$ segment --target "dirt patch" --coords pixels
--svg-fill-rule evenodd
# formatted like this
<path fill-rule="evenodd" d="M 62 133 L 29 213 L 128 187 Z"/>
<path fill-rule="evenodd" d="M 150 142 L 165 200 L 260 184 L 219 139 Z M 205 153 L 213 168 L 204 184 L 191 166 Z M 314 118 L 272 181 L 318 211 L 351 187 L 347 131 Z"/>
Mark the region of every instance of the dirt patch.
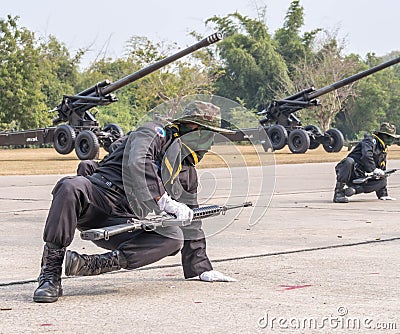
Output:
<path fill-rule="evenodd" d="M 270 164 L 274 163 L 279 164 L 313 163 L 326 162 L 338 162 L 348 154 L 347 147 L 337 153 L 326 153 L 322 147 L 315 150 L 310 150 L 303 154 L 294 154 L 289 151 L 287 147 L 274 153 L 255 150 L 252 146 L 242 145 L 235 146 L 215 146 L 212 153 L 208 153 L 198 165 L 199 168 L 210 168 L 217 167 L 219 168 L 248 165 Z M 76 156 L 74 152 L 67 155 L 60 155 L 52 148 L 34 148 L 30 149 L 0 149 L 0 175 L 35 175 L 58 174 L 75 174 L 80 160 Z M 400 159 L 400 146 L 393 146 L 389 148 L 388 159 Z M 108 153 L 101 149 L 99 158 L 102 158 Z"/>

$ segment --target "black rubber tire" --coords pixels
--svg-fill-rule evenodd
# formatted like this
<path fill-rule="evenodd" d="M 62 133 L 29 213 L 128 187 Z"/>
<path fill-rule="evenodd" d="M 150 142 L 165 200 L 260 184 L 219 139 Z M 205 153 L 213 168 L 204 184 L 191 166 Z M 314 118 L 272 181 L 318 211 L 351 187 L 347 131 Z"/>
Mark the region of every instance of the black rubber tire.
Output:
<path fill-rule="evenodd" d="M 99 142 L 97 137 L 92 131 L 88 130 L 82 130 L 77 136 L 75 142 L 75 152 L 79 159 L 84 160 L 91 160 L 95 159 L 98 155 L 99 151 Z"/>
<path fill-rule="evenodd" d="M 314 125 L 308 125 L 304 127 L 304 130 L 309 131 L 313 133 L 319 132 L 322 135 L 320 128 Z M 311 150 L 316 149 L 320 146 L 320 143 L 317 141 L 311 136 L 310 137 L 310 145 L 309 149 Z"/>
<path fill-rule="evenodd" d="M 288 134 L 286 129 L 281 125 L 277 124 L 273 125 L 267 129 L 267 133 L 271 143 L 273 150 L 279 150 L 285 147 L 287 143 L 288 138 Z"/>
<path fill-rule="evenodd" d="M 291 152 L 296 154 L 300 154 L 305 153 L 308 149 L 310 145 L 310 138 L 308 134 L 305 130 L 301 129 L 295 129 L 289 133 L 288 140 L 288 146 Z"/>
<path fill-rule="evenodd" d="M 326 152 L 331 153 L 336 152 L 340 152 L 342 149 L 344 145 L 344 137 L 342 133 L 337 129 L 332 128 L 332 129 L 327 130 L 326 134 L 329 134 L 330 138 L 330 142 L 328 143 L 323 144 L 323 146 Z"/>
<path fill-rule="evenodd" d="M 54 129 L 53 140 L 53 144 L 56 151 L 61 154 L 69 154 L 74 148 L 75 141 L 76 137 L 76 134 L 74 130 L 70 125 L 64 124 L 63 125 L 57 126 L 55 130 Z"/>

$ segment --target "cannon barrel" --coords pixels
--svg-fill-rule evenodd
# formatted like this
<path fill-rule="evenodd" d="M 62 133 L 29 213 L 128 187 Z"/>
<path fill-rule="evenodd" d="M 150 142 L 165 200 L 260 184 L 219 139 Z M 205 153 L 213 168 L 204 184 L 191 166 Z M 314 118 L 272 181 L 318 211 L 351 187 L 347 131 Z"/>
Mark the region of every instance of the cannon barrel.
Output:
<path fill-rule="evenodd" d="M 347 85 L 360 79 L 367 76 L 379 71 L 396 64 L 400 62 L 400 57 L 391 60 L 354 75 L 334 83 L 326 86 L 311 93 L 306 97 L 309 101 L 314 99 L 320 96 Z"/>
<path fill-rule="evenodd" d="M 68 121 L 70 125 L 80 125 L 85 122 L 89 121 L 91 125 L 97 125 L 93 115 L 89 114 L 89 109 L 101 105 L 106 105 L 111 103 L 117 101 L 116 97 L 111 93 L 149 74 L 197 50 L 210 45 L 221 40 L 223 35 L 219 31 L 203 39 L 197 43 L 182 50 L 134 73 L 120 79 L 113 83 L 108 80 L 105 80 L 95 85 L 84 90 L 73 96 L 64 95 L 63 101 L 56 108 L 50 111 L 58 110 L 58 117 L 53 120 L 54 125 L 62 121 Z"/>
<path fill-rule="evenodd" d="M 143 77 L 167 65 L 172 62 L 189 54 L 199 49 L 210 45 L 222 39 L 222 35 L 219 31 L 203 39 L 197 43 L 185 49 L 180 51 L 175 54 L 165 58 L 147 67 L 125 77 L 120 79 L 117 81 L 101 89 L 101 94 L 106 95 L 115 91 L 122 87 Z"/>
<path fill-rule="evenodd" d="M 123 136 L 123 130 L 116 124 L 108 124 L 102 130 L 94 115 L 90 113 L 89 109 L 99 106 L 105 106 L 119 100 L 112 93 L 117 90 L 195 51 L 201 48 L 206 47 L 222 39 L 222 33 L 216 32 L 193 45 L 182 50 L 134 73 L 120 79 L 113 83 L 108 80 L 105 80 L 83 90 L 75 95 L 64 95 L 60 104 L 49 112 L 57 111 L 58 115 L 53 120 L 53 125 L 57 127 L 52 133 L 52 138 L 56 151 L 61 154 L 68 154 L 75 148 L 78 157 L 82 160 L 94 159 L 98 154 L 100 145 L 108 151 L 112 143 Z M 63 122 L 67 122 L 68 124 L 57 125 Z"/>
<path fill-rule="evenodd" d="M 316 105 L 318 102 L 317 98 L 328 93 L 354 82 L 363 78 L 400 62 L 400 56 L 391 60 L 341 80 L 326 86 L 317 90 L 313 87 L 311 87 L 280 100 L 275 100 L 271 103 L 263 110 L 257 113 L 259 115 L 263 115 L 266 117 L 261 121 L 265 123 L 271 121 L 278 121 L 278 123 L 283 122 L 282 125 L 286 124 L 285 120 L 292 114 L 301 109 Z M 282 117 L 283 117 L 279 122 L 278 119 Z M 299 127 L 300 123 L 298 123 Z"/>

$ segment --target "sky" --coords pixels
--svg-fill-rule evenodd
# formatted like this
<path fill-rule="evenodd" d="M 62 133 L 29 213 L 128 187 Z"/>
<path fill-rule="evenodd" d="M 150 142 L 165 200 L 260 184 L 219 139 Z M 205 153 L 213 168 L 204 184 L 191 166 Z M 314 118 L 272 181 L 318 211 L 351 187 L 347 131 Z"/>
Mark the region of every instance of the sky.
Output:
<path fill-rule="evenodd" d="M 8 14 L 19 17 L 19 25 L 34 31 L 37 36 L 43 37 L 53 35 L 67 46 L 71 53 L 81 48 L 90 48 L 81 62 L 85 66 L 97 58 L 105 56 L 115 58 L 122 56 L 127 40 L 133 36 L 145 36 L 154 42 L 176 43 L 181 47 L 186 47 L 197 42 L 189 35 L 189 31 L 195 31 L 205 36 L 215 32 L 205 25 L 205 21 L 215 15 L 222 17 L 235 11 L 252 18 L 257 18 L 257 9 L 266 6 L 266 24 L 271 34 L 282 25 L 291 0 L 204 0 L 198 1 L 184 0 L 144 0 L 138 1 L 130 0 L 70 0 L 66 1 L 48 0 L 3 0 L 0 6 L 0 18 L 5 19 Z M 363 0 L 299 0 L 304 9 L 305 24 L 302 31 L 310 31 L 317 28 L 323 28 L 331 31 L 338 30 L 338 38 L 345 40 L 346 53 L 354 52 L 364 57 L 369 52 L 374 52 L 378 57 L 400 49 L 398 33 L 400 29 L 400 0 L 390 0 L 371 1 Z"/>

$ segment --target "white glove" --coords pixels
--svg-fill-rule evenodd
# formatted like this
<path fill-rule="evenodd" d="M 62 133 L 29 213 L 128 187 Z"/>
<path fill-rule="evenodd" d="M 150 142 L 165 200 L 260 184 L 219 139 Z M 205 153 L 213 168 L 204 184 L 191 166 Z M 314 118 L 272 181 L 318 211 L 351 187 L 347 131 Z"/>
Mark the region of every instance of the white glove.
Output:
<path fill-rule="evenodd" d="M 395 201 L 397 199 L 390 196 L 383 196 L 378 199 L 383 200 L 391 200 Z"/>
<path fill-rule="evenodd" d="M 375 170 L 373 172 L 374 175 L 377 176 L 381 176 L 385 175 L 385 173 L 382 169 L 378 168 L 375 168 Z"/>
<path fill-rule="evenodd" d="M 236 279 L 228 276 L 226 276 L 219 272 L 214 270 L 210 270 L 212 271 L 206 271 L 199 275 L 200 280 L 208 282 L 232 282 L 237 281 Z"/>
<path fill-rule="evenodd" d="M 183 203 L 178 202 L 174 200 L 166 193 L 164 193 L 164 194 L 157 202 L 158 206 L 161 210 L 173 215 L 178 219 L 181 220 L 187 220 L 191 221 L 193 218 L 194 213 L 193 212 L 188 206 Z"/>

